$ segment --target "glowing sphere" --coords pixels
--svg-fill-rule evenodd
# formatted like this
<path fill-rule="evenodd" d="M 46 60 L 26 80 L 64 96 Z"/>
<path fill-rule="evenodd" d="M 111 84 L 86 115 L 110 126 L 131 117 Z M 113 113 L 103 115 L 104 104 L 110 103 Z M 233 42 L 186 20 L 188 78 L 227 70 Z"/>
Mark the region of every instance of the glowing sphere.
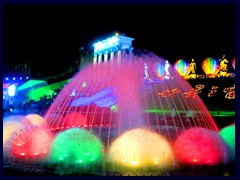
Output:
<path fill-rule="evenodd" d="M 121 166 L 124 166 L 132 168 L 157 167 L 162 168 L 166 168 L 172 165 L 174 157 L 170 146 L 167 140 L 162 136 L 154 132 L 148 130 L 142 129 L 135 129 L 126 132 L 119 137 L 111 144 L 109 148 L 108 155 L 109 160 Z"/>
<path fill-rule="evenodd" d="M 154 72 L 157 77 L 162 80 L 165 78 L 166 74 L 164 67 L 165 69 L 165 63 L 164 62 L 160 62 L 158 63 L 154 66 Z"/>
<path fill-rule="evenodd" d="M 231 149 L 232 153 L 232 157 L 235 158 L 235 124 L 227 126 L 222 129 L 221 130 L 219 133 L 220 135 L 229 147 Z"/>
<path fill-rule="evenodd" d="M 232 62 L 232 66 L 235 70 L 235 60 L 236 62 L 235 58 L 233 58 Z"/>
<path fill-rule="evenodd" d="M 173 148 L 175 156 L 176 159 L 180 162 L 188 164 L 210 165 L 216 165 L 227 161 L 227 147 L 225 143 L 222 139 L 217 132 L 211 131 L 207 129 L 201 128 L 191 128 L 180 134 L 174 143 Z"/>
<path fill-rule="evenodd" d="M 202 63 L 202 68 L 206 75 L 207 74 L 215 74 L 219 71 L 220 67 L 219 63 L 215 58 L 209 57 L 210 58 L 206 58 Z"/>
<path fill-rule="evenodd" d="M 82 126 L 86 124 L 87 120 L 84 115 L 80 114 L 82 113 L 75 112 L 73 113 L 71 113 L 66 116 L 64 122 L 65 120 L 64 124 L 67 126 L 76 126 L 74 127 L 78 126 Z"/>
<path fill-rule="evenodd" d="M 26 115 L 25 118 L 27 118 L 32 125 L 38 126 L 42 126 L 44 123 L 44 119 L 40 116 L 37 114 L 28 114 L 30 115 Z"/>
<path fill-rule="evenodd" d="M 12 154 L 16 156 L 27 157 L 27 158 L 36 156 L 39 157 L 46 155 L 49 151 L 50 145 L 53 139 L 53 136 L 46 129 L 38 127 L 26 127 L 26 128 L 22 130 L 15 133 L 12 139 L 13 141 L 11 149 Z"/>
<path fill-rule="evenodd" d="M 17 122 L 22 123 L 25 125 L 30 125 L 31 124 L 29 120 L 29 118 L 28 120 L 25 116 L 19 115 L 12 115 L 14 116 L 10 116 L 3 119 L 3 122 L 11 122 L 9 121 L 13 122 Z"/>
<path fill-rule="evenodd" d="M 16 121 L 5 121 L 3 124 L 3 148 L 5 148 L 7 144 L 7 143 L 11 138 L 16 131 L 20 129 L 23 129 L 24 127 L 23 123 Z"/>
<path fill-rule="evenodd" d="M 183 59 L 179 59 L 179 60 L 175 62 L 174 67 L 180 75 L 181 76 L 185 76 L 187 71 L 188 71 L 189 67 L 188 63 Z"/>
<path fill-rule="evenodd" d="M 50 159 L 53 163 L 62 163 L 66 165 L 81 165 L 90 164 L 98 162 L 102 159 L 103 155 L 102 150 L 103 150 L 103 146 L 99 139 L 93 134 L 88 131 L 84 129 L 77 128 L 74 128 L 67 130 L 60 133 L 56 136 L 51 146 Z"/>

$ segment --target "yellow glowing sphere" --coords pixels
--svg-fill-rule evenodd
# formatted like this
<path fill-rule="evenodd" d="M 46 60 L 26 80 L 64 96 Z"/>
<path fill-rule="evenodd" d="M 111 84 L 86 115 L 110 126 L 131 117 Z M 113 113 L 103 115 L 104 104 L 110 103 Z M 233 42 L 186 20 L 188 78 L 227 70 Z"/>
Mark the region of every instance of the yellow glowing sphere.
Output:
<path fill-rule="evenodd" d="M 42 126 L 44 124 L 44 120 L 43 117 L 42 117 L 37 114 L 28 114 L 30 115 L 26 115 L 25 118 L 27 118 L 30 122 L 32 125 L 38 126 Z"/>
<path fill-rule="evenodd" d="M 119 137 L 111 144 L 109 148 L 108 155 L 109 161 L 116 163 L 123 166 L 136 168 L 149 167 L 153 167 L 166 168 L 173 165 L 174 158 L 173 153 L 171 148 L 166 138 L 154 132 L 145 129 L 136 129 L 128 131 L 123 134 Z"/>
<path fill-rule="evenodd" d="M 7 143 L 11 138 L 14 133 L 18 130 L 24 128 L 24 125 L 22 123 L 15 121 L 10 121 L 3 123 L 3 147 L 6 148 L 4 147 L 8 144 Z"/>

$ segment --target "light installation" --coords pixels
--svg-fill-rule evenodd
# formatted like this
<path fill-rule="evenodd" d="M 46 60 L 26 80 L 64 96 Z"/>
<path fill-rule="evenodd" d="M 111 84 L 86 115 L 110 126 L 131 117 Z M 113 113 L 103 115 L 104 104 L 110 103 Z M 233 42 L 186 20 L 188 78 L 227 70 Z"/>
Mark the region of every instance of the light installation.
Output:
<path fill-rule="evenodd" d="M 8 146 L 9 141 L 14 133 L 18 130 L 23 128 L 24 127 L 23 123 L 16 121 L 7 121 L 3 123 L 3 147 L 4 149 L 9 147 Z"/>
<path fill-rule="evenodd" d="M 184 163 L 190 164 L 207 165 L 217 165 L 222 163 L 226 163 L 228 159 L 228 150 L 226 145 L 218 133 L 204 128 L 192 128 L 185 131 L 181 134 L 178 137 L 174 143 L 173 148 L 174 154 L 177 160 L 178 161 Z"/>
<path fill-rule="evenodd" d="M 77 106 L 88 105 L 92 103 L 94 103 L 100 107 L 109 107 L 116 104 L 117 103 L 117 99 L 115 95 L 114 94 L 114 88 L 110 88 L 112 87 L 103 89 L 95 94 L 89 97 L 79 97 L 79 98 L 74 100 L 71 102 L 71 106 Z"/>
<path fill-rule="evenodd" d="M 67 130 L 58 134 L 53 141 L 51 145 L 51 150 L 49 158 L 50 158 L 51 162 L 56 163 L 61 163 L 66 166 L 75 165 L 89 165 L 95 163 L 97 163 L 101 161 L 103 157 L 103 146 L 101 142 L 95 135 L 84 129 L 77 128 L 73 128 L 68 130 Z"/>
<path fill-rule="evenodd" d="M 189 66 L 187 62 L 183 59 L 181 59 L 177 60 L 174 64 L 174 67 L 180 75 L 181 76 L 185 76 L 189 68 Z"/>
<path fill-rule="evenodd" d="M 167 75 L 165 69 L 165 63 L 164 62 L 160 62 L 156 64 L 154 68 L 154 71 L 157 77 L 161 80 L 163 80 L 166 76 Z"/>
<path fill-rule="evenodd" d="M 108 154 L 109 161 L 117 164 L 121 166 L 125 166 L 131 168 L 157 167 L 160 168 L 167 168 L 173 164 L 174 159 L 171 147 L 166 138 L 154 132 L 152 132 L 146 129 L 135 129 L 128 131 L 123 134 L 114 141 L 111 145 L 109 149 Z"/>
<path fill-rule="evenodd" d="M 220 135 L 224 140 L 230 148 L 231 150 L 231 158 L 234 159 L 235 159 L 235 135 L 236 137 L 235 132 L 235 124 L 231 124 L 233 125 L 229 125 L 225 127 L 222 129 L 221 130 L 219 133 Z"/>
<path fill-rule="evenodd" d="M 25 116 L 26 120 L 27 118 L 31 124 L 32 125 L 39 126 L 43 126 L 45 121 L 44 121 L 43 117 L 39 116 L 41 115 L 35 114 L 29 114 Z"/>
<path fill-rule="evenodd" d="M 13 84 L 14 85 L 10 85 L 8 88 L 8 95 L 11 96 L 15 96 L 16 92 L 16 86 Z"/>
<path fill-rule="evenodd" d="M 206 74 L 208 75 L 213 74 L 217 74 L 219 72 L 220 68 L 219 62 L 214 58 L 210 57 L 209 57 L 205 59 L 204 59 L 202 63 L 202 68 L 205 73 Z"/>
<path fill-rule="evenodd" d="M 19 87 L 18 88 L 19 91 L 24 90 L 25 90 L 34 86 L 38 85 L 42 84 L 40 85 L 47 84 L 47 82 L 42 80 L 30 80 L 28 81 Z"/>
<path fill-rule="evenodd" d="M 70 79 L 69 79 L 56 83 L 44 86 L 44 85 L 40 87 L 36 87 L 36 88 L 26 92 L 26 96 L 28 97 L 28 101 L 32 100 L 37 101 L 39 101 L 41 97 L 45 96 L 49 97 L 48 96 L 56 95 L 57 93 L 55 91 L 60 89 L 70 81 Z M 31 86 L 32 88 L 35 86 Z"/>
<path fill-rule="evenodd" d="M 55 166 L 63 165 L 67 170 L 71 170 L 88 167 L 99 166 L 104 167 L 103 150 L 109 157 L 111 171 L 114 171 L 115 165 L 120 165 L 119 171 L 128 168 L 134 172 L 138 168 L 143 172 L 150 167 L 156 168 L 156 171 L 171 167 L 175 168 L 173 152 L 177 155 L 177 160 L 185 164 L 216 165 L 222 162 L 226 159 L 226 154 L 223 147 L 227 144 L 221 139 L 220 141 L 215 135 L 219 130 L 209 112 L 195 91 L 194 98 L 186 98 L 185 92 L 191 92 L 192 88 L 186 80 L 179 76 L 178 72 L 170 66 L 171 79 L 162 82 L 164 74 L 156 73 L 156 64 L 162 64 L 161 68 L 166 74 L 165 67 L 166 61 L 158 57 L 152 53 L 148 53 L 143 55 L 133 56 L 131 63 L 127 57 L 122 59 L 121 64 L 118 63 L 118 57 L 115 57 L 112 62 L 109 62 L 87 66 L 74 76 L 62 89 L 44 116 L 46 124 L 47 131 L 52 133 L 55 137 L 50 146 L 50 151 L 43 151 L 49 155 L 49 162 Z M 41 153 L 35 149 L 29 151 L 24 151 L 16 145 L 15 154 L 21 157 L 36 157 L 35 153 Z M 198 127 L 204 129 L 187 134 L 183 140 L 177 140 L 189 129 Z M 148 65 L 148 74 L 150 83 L 145 81 L 144 76 L 144 63 Z M 18 138 L 32 137 L 25 129 L 23 135 Z M 202 158 L 200 154 L 209 153 L 211 156 L 207 159 Z M 198 148 L 197 142 L 201 142 L 206 148 L 204 149 Z M 42 141 L 35 141 L 40 143 L 36 145 L 37 149 L 41 149 Z M 177 138 L 175 148 L 170 147 Z M 181 159 L 184 156 L 190 159 L 186 161 Z M 215 132 L 212 139 L 210 131 Z M 115 106 L 118 110 L 111 110 Z M 196 155 L 194 159 L 189 155 Z M 75 90 L 74 96 L 70 95 Z M 79 125 L 82 128 L 74 128 Z M 215 147 L 220 148 L 217 152 Z"/>
<path fill-rule="evenodd" d="M 12 155 L 14 156 L 28 158 L 46 156 L 49 152 L 50 145 L 53 139 L 53 137 L 51 133 L 44 128 L 31 126 L 30 127 L 26 127 L 22 129 L 17 131 L 12 138 L 11 151 Z"/>
<path fill-rule="evenodd" d="M 108 49 L 119 45 L 120 44 L 120 40 L 117 36 L 113 36 L 105 40 L 97 42 L 98 43 L 93 44 L 94 48 L 94 52 L 96 53 L 100 51 Z"/>

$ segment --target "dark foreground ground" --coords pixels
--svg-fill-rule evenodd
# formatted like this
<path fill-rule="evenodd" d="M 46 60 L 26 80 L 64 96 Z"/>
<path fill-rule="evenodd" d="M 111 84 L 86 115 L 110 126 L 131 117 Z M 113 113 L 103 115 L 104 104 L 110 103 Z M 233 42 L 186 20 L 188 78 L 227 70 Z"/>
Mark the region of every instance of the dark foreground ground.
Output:
<path fill-rule="evenodd" d="M 143 175 L 135 174 L 132 172 L 128 173 L 114 172 L 100 172 L 102 173 L 96 172 L 74 173 L 67 173 L 69 174 L 60 173 L 53 169 L 49 168 L 45 168 L 36 166 L 22 165 L 7 165 L 5 164 L 3 168 L 3 175 L 6 176 L 235 176 L 235 162 L 226 165 L 210 166 L 200 166 L 195 165 L 182 167 L 181 169 L 177 170 L 172 170 L 160 173 L 156 172 L 150 173 L 152 172 L 148 172 Z"/>

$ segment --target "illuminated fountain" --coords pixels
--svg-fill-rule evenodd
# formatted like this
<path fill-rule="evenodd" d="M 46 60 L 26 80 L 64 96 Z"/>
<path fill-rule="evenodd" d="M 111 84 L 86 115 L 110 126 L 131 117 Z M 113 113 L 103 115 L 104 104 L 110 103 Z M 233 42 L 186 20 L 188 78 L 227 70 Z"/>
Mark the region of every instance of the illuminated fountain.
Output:
<path fill-rule="evenodd" d="M 59 93 L 43 118 L 32 114 L 25 117 L 29 122 L 30 130 L 26 128 L 12 138 L 16 142 L 27 137 L 25 133 L 29 132 L 29 137 L 25 144 L 29 144 L 28 151 L 17 151 L 12 154 L 21 156 L 25 152 L 24 156 L 29 158 L 36 153 L 46 158 L 50 166 L 58 168 L 62 172 L 66 169 L 74 173 L 94 171 L 98 173 L 119 172 L 123 175 L 165 175 L 169 171 L 175 170 L 180 163 L 207 165 L 226 163 L 226 144 L 218 134 L 219 130 L 207 109 L 197 93 L 201 91 L 201 87 L 193 88 L 171 65 L 167 60 L 161 58 L 150 52 L 141 52 L 140 54 L 131 56 L 125 55 L 120 62 L 118 57 L 99 63 L 89 65 L 76 74 L 72 78 Z M 44 134 L 44 138 L 36 146 L 31 138 L 36 138 L 33 128 L 38 129 L 38 134 Z M 190 149 L 190 143 L 198 141 L 201 143 L 195 143 L 191 154 L 185 162 L 186 149 Z M 198 154 L 209 152 L 213 154 L 208 158 Z M 215 146 L 219 149 L 219 153 L 212 152 Z M 210 143 L 209 148 L 200 149 Z M 12 147 L 19 146 L 15 142 Z M 204 134 L 199 141 L 200 134 Z M 182 142 L 182 138 L 187 140 Z M 184 136 L 192 137 L 190 139 Z"/>

